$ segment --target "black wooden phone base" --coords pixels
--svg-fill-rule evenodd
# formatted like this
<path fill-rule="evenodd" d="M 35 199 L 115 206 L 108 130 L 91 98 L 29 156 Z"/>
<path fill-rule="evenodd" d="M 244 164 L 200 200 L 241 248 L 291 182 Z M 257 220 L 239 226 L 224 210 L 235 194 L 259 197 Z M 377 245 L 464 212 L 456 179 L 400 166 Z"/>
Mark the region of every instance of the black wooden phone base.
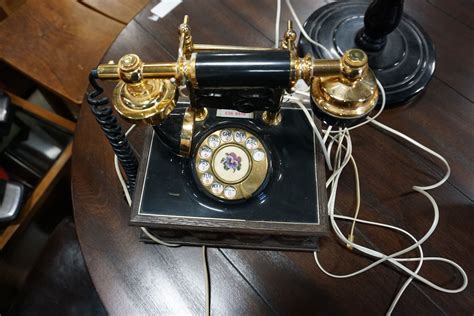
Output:
<path fill-rule="evenodd" d="M 261 113 L 255 112 L 255 119 L 249 119 L 216 117 L 216 110 L 209 110 L 209 116 L 203 126 L 196 126 L 194 146 L 216 129 L 224 127 L 247 130 L 258 136 L 267 148 L 271 162 L 271 169 L 266 183 L 256 195 L 247 200 L 236 202 L 216 200 L 203 192 L 193 174 L 192 160 L 178 157 L 169 151 L 151 127 L 148 131 L 145 142 L 145 147 L 141 160 L 134 200 L 132 207 L 131 225 L 144 226 L 165 242 L 193 245 L 203 245 L 227 247 L 270 249 L 317 250 L 318 238 L 328 232 L 325 184 L 325 165 L 313 132 L 300 109 L 282 107 L 283 120 L 280 126 L 270 127 L 261 121 Z M 178 103 L 177 114 L 183 109 Z M 142 236 L 142 241 L 149 241 Z"/>

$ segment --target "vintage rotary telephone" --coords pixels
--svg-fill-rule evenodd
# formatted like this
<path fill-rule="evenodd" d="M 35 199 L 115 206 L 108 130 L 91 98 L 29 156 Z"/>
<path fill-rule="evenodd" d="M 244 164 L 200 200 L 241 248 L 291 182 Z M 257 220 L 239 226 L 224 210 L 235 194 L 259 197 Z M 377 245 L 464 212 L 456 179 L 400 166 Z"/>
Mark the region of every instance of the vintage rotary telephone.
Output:
<path fill-rule="evenodd" d="M 179 44 L 178 57 L 175 62 L 143 63 L 136 54 L 125 55 L 117 63 L 103 64 L 91 72 L 90 81 L 95 90 L 87 96 L 92 109 L 114 149 L 127 176 L 130 193 L 135 189 L 138 163 L 105 98 L 98 98 L 102 91 L 95 79 L 118 81 L 113 93 L 113 105 L 120 116 L 132 123 L 144 123 L 153 126 L 153 146 L 147 150 L 140 182 L 136 214 L 155 215 L 162 212 L 188 218 L 222 218 L 228 215 L 234 219 L 250 221 L 303 222 L 307 220 L 298 213 L 300 209 L 308 210 L 307 217 L 319 222 L 318 207 L 324 204 L 317 193 L 322 187 L 315 182 L 324 174 L 324 163 L 319 160 L 320 152 L 312 130 L 299 109 L 282 104 L 283 93 L 291 90 L 300 79 L 310 86 L 312 112 L 328 125 L 348 126 L 357 122 L 369 114 L 377 103 L 378 91 L 375 77 L 367 65 L 367 56 L 362 50 L 350 49 L 339 59 L 330 60 L 314 59 L 309 55 L 302 57 L 297 56 L 296 35 L 290 22 L 278 49 L 272 48 L 207 45 L 193 43 L 187 15 L 179 28 Z M 132 215 L 132 223 L 145 224 L 146 220 L 134 220 Z"/>

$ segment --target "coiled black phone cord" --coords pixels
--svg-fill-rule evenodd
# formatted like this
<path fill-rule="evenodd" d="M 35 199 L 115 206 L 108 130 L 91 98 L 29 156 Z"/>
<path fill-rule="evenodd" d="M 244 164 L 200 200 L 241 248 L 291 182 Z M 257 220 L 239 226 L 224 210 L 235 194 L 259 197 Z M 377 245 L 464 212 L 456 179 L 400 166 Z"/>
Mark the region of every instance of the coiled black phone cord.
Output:
<path fill-rule="evenodd" d="M 93 90 L 86 93 L 87 101 L 91 107 L 91 111 L 95 116 L 97 121 L 100 125 L 119 160 L 126 175 L 127 179 L 127 187 L 131 196 L 135 188 L 138 166 L 138 162 L 122 129 L 113 113 L 111 106 L 109 106 L 109 99 L 106 97 L 97 98 L 105 91 L 100 87 L 96 80 L 98 77 L 96 70 L 92 70 L 89 76 L 89 81 L 93 88 Z"/>

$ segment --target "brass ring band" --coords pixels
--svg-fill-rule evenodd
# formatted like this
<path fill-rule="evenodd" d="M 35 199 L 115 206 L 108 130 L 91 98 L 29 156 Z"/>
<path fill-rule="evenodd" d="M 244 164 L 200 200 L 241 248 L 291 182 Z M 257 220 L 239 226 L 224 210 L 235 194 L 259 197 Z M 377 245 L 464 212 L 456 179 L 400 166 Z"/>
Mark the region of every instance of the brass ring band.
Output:
<path fill-rule="evenodd" d="M 185 111 L 183 118 L 183 122 L 180 137 L 180 148 L 179 152 L 180 156 L 187 158 L 190 156 L 191 149 L 192 143 L 193 133 L 195 118 L 195 113 L 193 108 L 188 107 Z"/>

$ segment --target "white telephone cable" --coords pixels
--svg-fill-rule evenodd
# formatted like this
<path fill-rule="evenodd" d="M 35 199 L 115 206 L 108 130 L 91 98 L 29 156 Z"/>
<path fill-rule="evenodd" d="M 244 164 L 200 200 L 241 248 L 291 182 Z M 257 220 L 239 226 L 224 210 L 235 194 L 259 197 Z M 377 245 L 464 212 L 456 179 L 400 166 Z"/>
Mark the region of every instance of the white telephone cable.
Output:
<path fill-rule="evenodd" d="M 400 289 L 387 312 L 391 314 L 403 292 L 414 278 L 438 290 L 449 293 L 457 293 L 465 289 L 467 285 L 467 275 L 459 265 L 448 259 L 433 257 L 424 260 L 437 261 L 442 261 L 450 264 L 456 268 L 461 274 L 463 278 L 463 285 L 457 289 L 449 289 L 443 288 L 420 276 L 418 274 L 424 259 L 420 251 L 420 257 L 407 259 L 393 258 L 419 247 L 421 252 L 421 245 L 433 232 L 436 227 L 439 216 L 439 211 L 435 201 L 425 190 L 436 188 L 445 182 L 449 176 L 450 170 L 446 160 L 442 156 L 417 142 L 407 136 L 384 125 L 376 121 L 372 120 L 373 124 L 399 136 L 426 151 L 441 160 L 447 166 L 447 173 L 438 183 L 428 186 L 413 186 L 414 190 L 426 196 L 432 204 L 435 214 L 435 218 L 431 227 L 424 237 L 411 246 L 389 256 L 363 246 L 359 245 L 348 239 L 343 235 L 335 221 L 338 215 L 334 215 L 334 209 L 337 186 L 340 174 L 349 160 L 353 160 L 351 153 L 352 148 L 349 135 L 346 135 L 347 131 L 342 134 L 338 134 L 339 139 L 333 173 L 327 181 L 327 185 L 331 185 L 331 192 L 328 204 L 331 224 L 339 239 L 347 245 L 364 253 L 380 259 L 368 266 L 351 274 L 339 276 L 338 277 L 343 278 L 350 277 L 364 272 L 383 262 L 387 261 L 395 265 L 410 276 Z M 399 261 L 420 261 L 414 272 L 400 264 Z M 341 157 L 341 150 L 345 147 L 346 153 L 343 163 L 340 161 Z M 342 146 L 342 139 L 347 139 L 347 145 Z M 355 217 L 350 218 L 355 222 L 361 222 Z M 324 270 L 321 271 L 335 278 L 335 274 L 329 274 Z M 322 268 L 320 263 L 317 262 L 318 266 Z M 364 223 L 370 223 L 368 220 Z M 332 131 L 328 131 L 325 136 L 330 132 Z M 317 253 L 315 257 L 317 260 Z"/>
<path fill-rule="evenodd" d="M 279 47 L 279 24 L 281 12 L 281 0 L 277 0 L 277 4 L 276 19 L 277 22 L 275 24 L 275 36 L 274 47 L 277 48 Z"/>
<path fill-rule="evenodd" d="M 442 156 L 407 136 L 375 120 L 381 113 L 385 106 L 385 91 L 378 80 L 376 81 L 382 96 L 382 106 L 375 116 L 368 118 L 363 122 L 349 129 L 354 129 L 371 122 L 378 127 L 398 136 L 431 154 L 441 160 L 447 166 L 447 172 L 441 181 L 435 184 L 428 186 L 413 186 L 413 190 L 426 196 L 432 204 L 435 214 L 435 218 L 431 228 L 421 241 L 417 241 L 413 237 L 415 244 L 397 253 L 387 256 L 362 246 L 359 250 L 365 250 L 367 254 L 381 258 L 381 262 L 388 261 L 392 263 L 400 261 L 419 261 L 417 268 L 413 272 L 402 265 L 400 268 L 411 275 L 400 289 L 386 314 L 391 314 L 401 296 L 406 288 L 411 282 L 415 278 L 438 290 L 450 293 L 456 293 L 464 290 L 467 285 L 468 280 L 465 271 L 456 263 L 448 259 L 436 257 L 423 258 L 421 245 L 432 233 L 436 226 L 439 213 L 436 202 L 425 190 L 429 190 L 437 187 L 443 184 L 449 176 L 450 172 L 449 164 Z M 448 263 L 455 267 L 461 274 L 463 278 L 463 285 L 459 288 L 453 290 L 442 288 L 419 276 L 418 273 L 422 266 L 423 260 L 428 261 L 440 261 Z M 340 158 L 340 146 L 337 147 L 336 158 L 337 167 L 333 172 L 333 177 L 329 179 L 327 184 L 332 183 L 329 205 L 331 221 L 332 226 L 339 238 L 349 246 L 353 247 L 358 245 L 351 240 L 346 239 L 335 222 L 335 218 L 342 219 L 342 217 L 334 214 L 334 208 L 338 179 L 345 165 L 337 163 Z M 353 236 L 353 232 L 355 223 L 359 222 L 381 226 L 386 224 L 381 224 L 357 219 L 359 208 L 359 202 L 360 194 L 357 167 L 351 153 L 349 158 L 353 163 L 356 180 L 356 196 L 357 200 L 356 211 L 354 217 L 345 217 L 345 219 L 351 219 L 353 223 L 350 236 Z M 303 36 L 310 42 L 324 50 L 329 57 L 332 54 L 324 47 L 310 38 L 301 24 L 291 4 L 290 0 L 285 0 Z M 409 251 L 418 246 L 420 253 L 420 257 L 414 258 L 390 258 Z M 352 274 L 338 277 L 349 277 L 366 271 L 380 263 L 375 262 L 375 264 L 371 265 Z M 323 144 L 325 144 L 329 133 L 340 133 L 340 131 L 332 131 L 330 126 L 323 137 Z M 317 254 L 315 251 L 315 260 L 323 272 L 334 277 L 338 276 L 331 274 L 324 270 L 317 259 Z M 409 235 L 409 233 L 399 228 L 388 225 L 391 228 Z M 308 91 L 295 91 L 295 92 L 309 97 Z M 327 151 L 331 153 L 332 141 L 328 145 Z M 295 102 L 301 108 L 302 102 Z M 314 121 L 309 124 L 314 128 Z M 305 114 L 309 121 L 310 116 Z M 275 22 L 279 25 L 279 19 Z M 345 150 L 350 150 L 346 146 Z M 346 139 L 350 142 L 350 138 Z M 315 130 L 316 133 L 320 132 Z"/>
<path fill-rule="evenodd" d="M 286 3 L 300 31 L 308 41 L 314 45 L 315 45 L 320 48 L 326 53 L 329 58 L 332 58 L 334 55 L 324 46 L 310 38 L 309 36 L 304 29 L 304 28 L 299 19 L 290 1 L 291 0 L 286 0 Z M 276 22 L 279 24 L 279 21 Z M 278 0 L 279 3 L 280 0 Z"/>

